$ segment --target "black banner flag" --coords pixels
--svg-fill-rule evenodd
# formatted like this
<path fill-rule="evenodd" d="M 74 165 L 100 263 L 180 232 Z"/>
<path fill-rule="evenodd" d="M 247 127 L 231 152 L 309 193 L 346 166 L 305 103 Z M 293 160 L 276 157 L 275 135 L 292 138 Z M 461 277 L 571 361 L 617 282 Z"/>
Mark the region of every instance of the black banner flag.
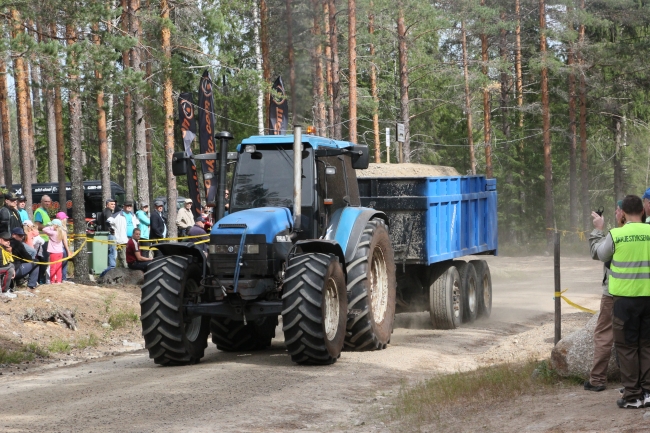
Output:
<path fill-rule="evenodd" d="M 201 153 L 214 153 L 216 148 L 214 140 L 215 130 L 214 104 L 213 93 L 213 85 L 207 69 L 203 74 L 200 81 L 199 90 L 198 116 L 200 148 Z M 204 180 L 206 199 L 206 203 L 212 204 L 216 203 L 217 185 L 218 183 L 215 174 L 215 160 L 202 160 L 202 170 L 204 174 L 208 173 L 212 173 L 212 178 Z"/>
<path fill-rule="evenodd" d="M 269 112 L 269 135 L 283 135 L 286 133 L 288 125 L 288 104 L 281 76 L 278 76 L 273 85 L 270 97 Z"/>
<path fill-rule="evenodd" d="M 193 157 L 193 153 L 191 149 L 191 145 L 196 135 L 196 122 L 194 117 L 193 102 L 193 98 L 191 93 L 181 93 L 178 99 L 179 122 L 183 138 L 184 150 L 190 157 L 191 164 L 190 171 L 187 176 L 189 195 L 193 202 L 192 211 L 195 218 L 201 214 L 201 200 L 197 172 Z M 167 204 L 169 206 L 174 204 Z"/>

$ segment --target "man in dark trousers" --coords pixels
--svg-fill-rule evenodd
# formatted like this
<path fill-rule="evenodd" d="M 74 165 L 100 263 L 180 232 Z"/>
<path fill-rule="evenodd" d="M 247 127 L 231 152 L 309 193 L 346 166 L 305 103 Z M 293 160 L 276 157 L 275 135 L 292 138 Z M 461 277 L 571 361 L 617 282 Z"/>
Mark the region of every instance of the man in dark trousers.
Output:
<path fill-rule="evenodd" d="M 10 244 L 12 253 L 15 257 L 14 263 L 15 271 L 15 281 L 18 281 L 23 278 L 27 277 L 27 282 L 29 290 L 34 290 L 38 284 L 39 266 L 33 263 L 33 258 L 25 248 L 23 241 L 24 241 L 25 234 L 22 228 L 18 227 L 12 230 L 12 239 L 10 240 Z"/>
<path fill-rule="evenodd" d="M 650 225 L 642 223 L 643 203 L 639 196 L 629 195 L 623 199 L 621 206 L 626 222 L 622 227 L 612 229 L 597 249 L 598 258 L 605 263 L 611 260 L 609 280 L 609 292 L 614 299 L 612 325 L 616 352 L 620 363 L 621 382 L 625 388 L 621 399 L 617 400 L 617 405 L 621 408 L 637 408 L 650 407 L 650 273 L 647 268 L 650 261 Z M 596 213 L 592 212 L 595 228 L 602 230 L 604 226 L 604 219 Z"/>
<path fill-rule="evenodd" d="M 152 240 L 152 244 L 159 239 L 164 239 L 167 231 L 165 219 L 163 212 L 164 206 L 163 202 L 157 199 L 154 203 L 154 208 L 151 213 L 150 220 L 150 240 Z M 154 257 L 158 257 L 163 255 L 158 250 L 154 250 Z"/>
<path fill-rule="evenodd" d="M 22 227 L 21 218 L 17 210 L 17 202 L 18 198 L 15 193 L 8 193 L 4 195 L 5 202 L 4 206 L 0 210 L 0 232 L 10 232 L 15 228 Z"/>

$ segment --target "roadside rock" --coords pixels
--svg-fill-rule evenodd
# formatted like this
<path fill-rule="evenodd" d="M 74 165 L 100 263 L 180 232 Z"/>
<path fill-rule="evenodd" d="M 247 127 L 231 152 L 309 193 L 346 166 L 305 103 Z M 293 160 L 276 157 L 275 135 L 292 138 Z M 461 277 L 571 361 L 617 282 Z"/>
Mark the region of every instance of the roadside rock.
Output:
<path fill-rule="evenodd" d="M 573 376 L 588 378 L 593 363 L 594 345 L 593 333 L 599 316 L 599 311 L 588 321 L 584 328 L 570 334 L 566 337 L 560 340 L 551 353 L 551 365 L 553 369 L 557 371 L 559 375 L 564 377 Z M 620 371 L 617 364 L 614 351 L 612 351 L 608 368 L 608 377 L 612 379 L 620 379 Z"/>
<path fill-rule="evenodd" d="M 98 279 L 98 284 L 111 285 L 132 285 L 141 286 L 144 282 L 144 272 L 137 270 L 133 270 L 126 268 L 114 268 Z"/>

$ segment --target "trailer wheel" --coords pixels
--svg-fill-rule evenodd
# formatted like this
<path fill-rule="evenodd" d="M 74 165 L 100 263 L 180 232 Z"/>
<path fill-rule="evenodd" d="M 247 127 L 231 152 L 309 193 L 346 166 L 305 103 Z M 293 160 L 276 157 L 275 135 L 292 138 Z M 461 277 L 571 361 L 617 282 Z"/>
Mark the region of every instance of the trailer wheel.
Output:
<path fill-rule="evenodd" d="M 262 350 L 270 346 L 271 342 L 275 335 L 275 329 L 278 323 L 278 316 L 270 316 L 248 322 L 245 326 L 243 321 L 239 321 L 228 318 L 214 317 L 211 320 L 210 327 L 212 335 L 212 340 L 216 345 L 218 350 L 229 352 Z"/>
<path fill-rule="evenodd" d="M 460 276 L 461 280 L 463 307 L 463 322 L 468 323 L 473 323 L 476 319 L 478 314 L 479 304 L 478 305 L 479 290 L 480 290 L 476 271 L 474 265 L 470 262 L 457 261 L 456 263 Z"/>
<path fill-rule="evenodd" d="M 386 226 L 383 220 L 376 219 L 368 222 L 360 239 L 355 256 L 348 266 L 348 315 L 345 348 L 351 350 L 360 351 L 384 349 L 389 342 L 393 327 L 395 314 L 396 284 L 394 254 Z"/>
<path fill-rule="evenodd" d="M 184 313 L 183 302 L 191 296 L 197 296 L 199 284 L 194 276 L 201 276 L 201 270 L 186 257 L 178 256 L 166 256 L 153 263 L 145 274 L 141 302 L 141 318 L 145 347 L 157 365 L 184 365 L 196 363 L 203 357 L 209 331 L 208 317 L 200 316 L 188 316 Z"/>
<path fill-rule="evenodd" d="M 283 288 L 283 309 L 282 314 L 285 343 L 293 361 L 299 364 L 324 365 L 336 362 L 342 349 L 345 336 L 345 325 L 347 309 L 347 294 L 344 273 L 336 255 L 317 253 L 310 253 L 293 257 L 288 261 Z"/>
<path fill-rule="evenodd" d="M 463 314 L 462 292 L 460 275 L 456 267 L 450 265 L 443 273 L 432 281 L 430 285 L 430 317 L 433 326 L 438 329 L 453 329 L 457 328 L 461 325 Z"/>
<path fill-rule="evenodd" d="M 473 263 L 476 270 L 479 290 L 478 293 L 478 313 L 479 317 L 483 317 L 487 318 L 491 316 L 492 302 L 492 287 L 491 276 L 488 264 L 485 260 L 474 260 L 470 263 Z"/>

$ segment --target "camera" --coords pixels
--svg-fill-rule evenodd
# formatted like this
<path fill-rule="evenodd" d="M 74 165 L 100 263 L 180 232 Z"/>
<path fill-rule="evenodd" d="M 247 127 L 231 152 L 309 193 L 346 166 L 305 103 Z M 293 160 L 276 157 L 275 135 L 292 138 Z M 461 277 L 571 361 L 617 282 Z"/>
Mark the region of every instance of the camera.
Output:
<path fill-rule="evenodd" d="M 604 207 L 600 206 L 602 207 L 600 207 L 594 212 L 596 213 L 600 216 L 602 217 L 602 216 L 604 212 Z"/>

